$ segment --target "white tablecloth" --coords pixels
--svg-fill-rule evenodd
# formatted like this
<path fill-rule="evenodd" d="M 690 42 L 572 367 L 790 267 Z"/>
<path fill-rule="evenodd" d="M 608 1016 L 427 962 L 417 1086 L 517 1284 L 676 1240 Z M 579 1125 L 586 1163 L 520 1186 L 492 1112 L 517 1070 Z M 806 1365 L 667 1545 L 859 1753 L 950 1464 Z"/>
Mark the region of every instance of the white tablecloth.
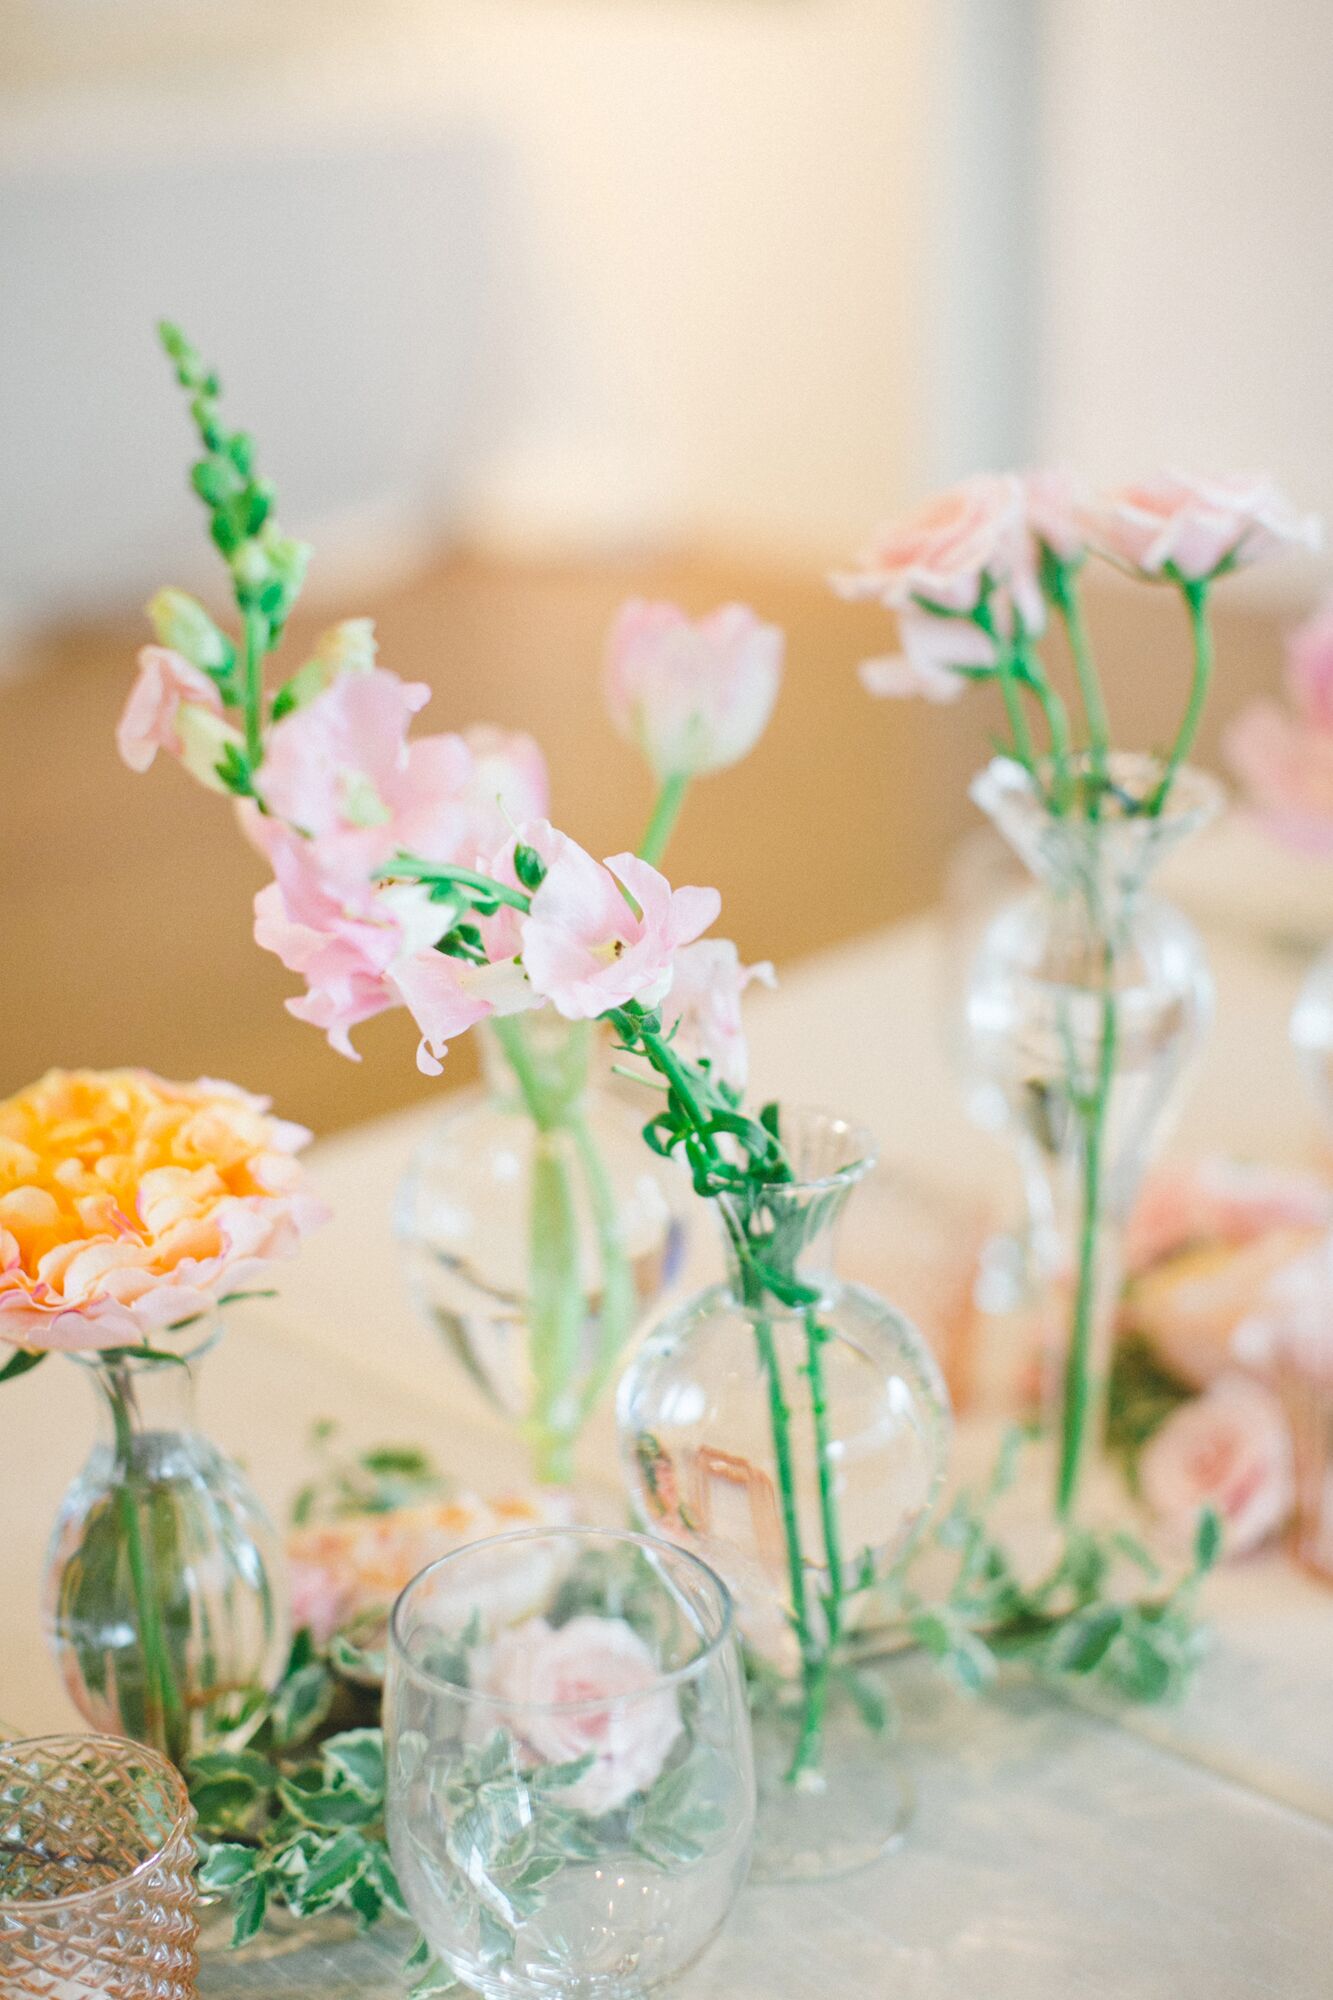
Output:
<path fill-rule="evenodd" d="M 943 1691 L 911 1663 L 904 1668 L 905 1753 L 916 1774 L 921 1806 L 905 1849 L 862 1876 L 818 1889 L 747 1891 L 728 1934 L 681 1987 L 682 2000 L 811 2000 L 827 1994 L 918 2000 L 1063 2000 L 1070 1994 L 1147 2000 L 1328 2000 L 1333 1991 L 1327 1896 L 1333 1888 L 1333 1597 L 1271 1556 L 1221 1572 L 1207 1596 L 1220 1641 L 1184 1709 L 1095 1718 L 1027 1690 L 975 1706 Z M 202 1380 L 204 1420 L 280 1513 L 306 1469 L 305 1434 L 316 1415 L 338 1418 L 349 1446 L 391 1438 L 424 1442 L 466 1483 L 487 1491 L 523 1472 L 514 1444 L 408 1306 L 388 1226 L 393 1187 L 430 1111 L 389 1118 L 319 1147 L 312 1168 L 337 1217 L 283 1276 L 281 1299 L 248 1305 Z M 752 1009 L 756 1088 L 852 1111 L 878 1132 L 885 1152 L 944 1188 L 992 1195 L 1006 1185 L 1004 1154 L 967 1124 L 945 1057 L 936 928 L 922 921 L 807 963 Z M 75 1723 L 41 1642 L 38 1597 L 45 1530 L 91 1439 L 91 1392 L 73 1367 L 53 1363 L 0 1392 L 0 1575 L 0 1723 L 19 1734 Z M 1286 1158 L 1309 1154 L 1318 1135 L 1283 1033 L 1299 968 L 1233 934 L 1212 939 L 1219 1015 L 1179 1128 L 1178 1145 Z M 394 1995 L 393 1948 L 386 1944 L 333 1955 L 312 1946 L 266 1964 L 210 1963 L 204 1994 Z M 606 1413 L 587 1442 L 587 1465 L 611 1465 Z"/>

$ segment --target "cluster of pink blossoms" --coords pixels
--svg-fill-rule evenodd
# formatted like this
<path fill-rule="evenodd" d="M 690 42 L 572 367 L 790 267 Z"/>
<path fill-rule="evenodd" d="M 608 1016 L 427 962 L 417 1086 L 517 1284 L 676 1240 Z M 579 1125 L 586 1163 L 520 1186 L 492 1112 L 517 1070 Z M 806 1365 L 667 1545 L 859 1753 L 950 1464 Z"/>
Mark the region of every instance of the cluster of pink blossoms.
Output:
<path fill-rule="evenodd" d="M 654 1008 L 666 1001 L 681 962 L 681 1007 L 689 1009 L 701 1050 L 743 1075 L 738 998 L 749 975 L 730 946 L 711 940 L 693 969 L 687 954 L 720 913 L 714 888 L 673 888 L 656 867 L 629 852 L 599 862 L 550 822 L 546 763 L 532 738 L 488 728 L 410 737 L 410 727 L 430 691 L 377 666 L 369 625 L 356 620 L 325 635 L 298 679 L 298 700 L 263 731 L 263 755 L 239 809 L 246 834 L 271 865 L 274 879 L 255 898 L 255 940 L 305 981 L 305 993 L 287 1003 L 292 1013 L 324 1030 L 333 1048 L 355 1059 L 351 1030 L 382 1011 L 405 1006 L 419 1027 L 418 1066 L 437 1074 L 449 1042 L 483 1019 L 550 1005 L 569 1020 L 594 1019 L 631 1002 Z M 752 747 L 768 720 L 781 672 L 782 635 L 742 606 L 728 606 L 695 624 L 670 605 L 627 605 L 612 631 L 606 689 L 613 721 L 644 750 L 660 779 L 685 779 L 734 761 Z M 227 789 L 218 763 L 240 739 L 209 673 L 177 652 L 156 645 L 145 649 L 118 736 L 123 757 L 140 771 L 164 748 L 206 782 Z M 476 918 L 480 948 L 463 957 L 439 948 L 461 914 L 447 890 L 417 876 L 461 870 L 518 892 L 522 851 L 538 856 L 543 873 L 531 896 Z M 705 970 L 710 998 L 705 1010 L 698 991 Z"/>
<path fill-rule="evenodd" d="M 1042 553 L 1067 570 L 1093 552 L 1145 578 L 1196 586 L 1292 547 L 1318 546 L 1318 523 L 1298 515 L 1267 478 L 1232 476 L 1209 479 L 1168 473 L 1101 495 L 1085 495 L 1064 473 L 1043 472 L 970 477 L 879 532 L 853 571 L 834 577 L 834 587 L 846 598 L 879 602 L 898 616 L 902 654 L 865 663 L 861 677 L 871 693 L 951 701 L 961 695 L 970 674 L 995 668 L 1001 648 L 1037 638 L 1046 626 Z"/>

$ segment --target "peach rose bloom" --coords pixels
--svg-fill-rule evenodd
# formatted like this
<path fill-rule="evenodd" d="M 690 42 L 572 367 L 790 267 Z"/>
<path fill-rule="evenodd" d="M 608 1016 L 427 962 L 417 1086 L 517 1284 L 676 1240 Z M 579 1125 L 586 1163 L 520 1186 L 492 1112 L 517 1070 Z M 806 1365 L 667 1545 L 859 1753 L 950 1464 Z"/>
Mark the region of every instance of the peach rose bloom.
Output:
<path fill-rule="evenodd" d="M 34 1086 L 0 1104 L 0 1339 L 24 1348 L 87 1350 L 152 1343 L 164 1330 L 209 1310 L 223 1295 L 251 1286 L 270 1260 L 291 1254 L 326 1212 L 304 1189 L 295 1155 L 310 1137 L 302 1128 L 268 1117 L 268 1101 L 216 1080 L 174 1085 L 140 1069 L 102 1072 L 50 1072 Z"/>
<path fill-rule="evenodd" d="M 1042 630 L 1045 609 L 1036 578 L 1035 551 L 1027 520 L 1027 501 L 1023 482 L 1016 475 L 978 475 L 950 488 L 879 532 L 853 572 L 835 575 L 832 586 L 845 598 L 874 600 L 897 612 L 920 610 L 923 602 L 966 617 L 977 608 L 986 578 L 998 590 L 997 621 L 1004 629 L 1010 608 L 1016 608 L 1030 634 Z"/>
<path fill-rule="evenodd" d="M 411 1579 L 432 1562 L 472 1542 L 516 1530 L 563 1525 L 569 1518 L 569 1502 L 561 1495 L 505 1495 L 487 1502 L 467 1494 L 446 1502 L 420 1504 L 309 1525 L 290 1534 L 287 1550 L 293 1624 L 309 1627 L 320 1644 L 355 1619 L 386 1612 Z M 543 1567 L 527 1592 L 520 1578 L 513 1601 L 489 1607 L 503 1616 L 522 1617 L 540 1601 L 552 1578 Z M 507 1578 L 520 1575 L 511 1562 Z"/>
<path fill-rule="evenodd" d="M 609 1812 L 652 1785 L 683 1728 L 675 1688 L 657 1685 L 662 1673 L 644 1640 L 622 1619 L 583 1614 L 554 1629 L 543 1619 L 533 1618 L 504 1632 L 493 1645 L 473 1684 L 505 1708 L 508 1725 L 543 1763 L 570 1763 L 590 1754 L 594 1760 L 586 1774 L 560 1795 L 564 1804 L 595 1816 Z"/>
<path fill-rule="evenodd" d="M 1235 1557 L 1259 1546 L 1283 1526 L 1293 1502 L 1292 1454 L 1288 1430 L 1277 1398 L 1259 1384 L 1239 1375 L 1221 1378 L 1205 1394 L 1173 1411 L 1144 1449 L 1138 1465 L 1143 1497 L 1173 1543 L 1188 1547 L 1204 1507 L 1211 1506 L 1221 1520 L 1224 1553 Z"/>

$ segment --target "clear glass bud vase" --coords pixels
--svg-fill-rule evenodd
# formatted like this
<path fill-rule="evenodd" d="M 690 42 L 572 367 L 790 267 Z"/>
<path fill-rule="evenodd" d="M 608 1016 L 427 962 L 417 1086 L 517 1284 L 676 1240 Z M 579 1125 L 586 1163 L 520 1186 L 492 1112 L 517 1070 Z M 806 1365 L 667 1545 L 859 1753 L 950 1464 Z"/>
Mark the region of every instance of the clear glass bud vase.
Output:
<path fill-rule="evenodd" d="M 399 1195 L 397 1226 L 410 1283 L 421 1310 L 494 1405 L 523 1432 L 539 1482 L 563 1486 L 573 1480 L 575 1447 L 583 1425 L 611 1382 L 631 1333 L 679 1268 L 688 1185 L 675 1168 L 654 1158 L 642 1140 L 644 1118 L 589 1072 L 597 1043 L 591 1023 L 567 1024 L 549 1010 L 489 1025 L 481 1031 L 486 1086 L 443 1115 L 413 1162 Z"/>
<path fill-rule="evenodd" d="M 690 1548 L 716 1568 L 732 1590 L 750 1659 L 760 1806 L 755 1870 L 762 1879 L 798 1879 L 842 1873 L 881 1854 L 901 1828 L 905 1802 L 884 1736 L 889 1715 L 882 1691 L 848 1646 L 867 1590 L 900 1562 L 929 1515 L 944 1476 L 950 1425 L 947 1392 L 931 1352 L 913 1325 L 873 1292 L 834 1275 L 835 1229 L 850 1191 L 875 1162 L 866 1131 L 818 1112 L 784 1118 L 781 1137 L 797 1178 L 768 1186 L 749 1206 L 720 1200 L 731 1269 L 727 1280 L 687 1302 L 652 1333 L 620 1382 L 618 1416 L 623 1466 L 639 1517 L 648 1530 Z"/>
<path fill-rule="evenodd" d="M 1148 890 L 1151 873 L 1169 852 L 1212 819 L 1221 804 L 1220 786 L 1198 771 L 1180 770 L 1160 812 L 1150 810 L 1162 767 L 1147 756 L 1113 755 L 1106 787 L 1089 784 L 1087 765 L 1075 768 L 1071 799 L 1057 809 L 1018 763 L 997 758 L 976 781 L 972 793 L 1035 876 L 1035 886 L 994 915 L 978 944 L 967 979 L 966 1032 L 974 1083 L 1004 1107 L 1034 1213 L 1033 1234 L 1042 1270 L 1060 1306 L 1061 1335 L 1050 1397 L 1057 1432 L 1056 1511 L 1072 1518 L 1088 1464 L 1103 1435 L 1106 1387 L 1122 1271 L 1122 1233 L 1178 1086 L 1211 1018 L 1213 990 L 1203 948 L 1191 923 Z"/>
<path fill-rule="evenodd" d="M 289 1639 L 281 1542 L 242 1473 L 194 1424 L 194 1393 L 199 1363 L 221 1333 L 217 1320 L 200 1323 L 200 1336 L 181 1363 L 133 1358 L 78 1357 L 97 1393 L 103 1435 L 60 1506 L 49 1547 L 44 1594 L 47 1637 L 74 1705 L 95 1729 L 151 1744 L 179 1764 L 203 1743 L 242 1730 L 256 1690 L 268 1691 L 280 1678 Z"/>

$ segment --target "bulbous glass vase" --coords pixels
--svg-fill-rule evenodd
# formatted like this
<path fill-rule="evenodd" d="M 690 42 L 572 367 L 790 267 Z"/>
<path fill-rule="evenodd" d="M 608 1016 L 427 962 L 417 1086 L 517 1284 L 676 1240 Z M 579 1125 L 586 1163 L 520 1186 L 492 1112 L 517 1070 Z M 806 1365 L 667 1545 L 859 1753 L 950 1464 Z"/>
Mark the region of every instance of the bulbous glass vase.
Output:
<path fill-rule="evenodd" d="M 412 1163 L 398 1199 L 397 1229 L 411 1285 L 419 1307 L 493 1404 L 524 1434 L 540 1483 L 570 1484 L 578 1434 L 612 1379 L 631 1333 L 679 1268 L 688 1185 L 676 1169 L 651 1155 L 641 1136 L 644 1117 L 589 1075 L 596 1041 L 591 1023 L 568 1024 L 548 1010 L 487 1026 L 482 1032 L 486 1084 L 442 1117 Z"/>
<path fill-rule="evenodd" d="M 182 1362 L 77 1357 L 97 1390 L 103 1434 L 59 1509 L 49 1548 L 43 1595 L 47 1635 L 71 1699 L 94 1729 L 151 1744 L 179 1764 L 205 1741 L 242 1733 L 256 1689 L 267 1692 L 281 1676 L 289 1638 L 281 1541 L 241 1472 L 194 1425 L 194 1389 L 199 1363 L 221 1333 L 217 1318 L 200 1324 L 200 1336 Z"/>
<path fill-rule="evenodd" d="M 1060 1299 L 1064 1332 L 1051 1402 L 1058 1412 L 1057 1512 L 1072 1517 L 1088 1456 L 1101 1437 L 1114 1321 L 1122 1274 L 1122 1235 L 1147 1163 L 1179 1084 L 1211 1018 L 1213 988 L 1202 946 L 1191 923 L 1147 888 L 1153 870 L 1180 842 L 1209 823 L 1221 804 L 1221 787 L 1199 771 L 1180 770 L 1160 812 L 1151 810 L 1162 767 L 1147 756 L 1114 755 L 1105 789 L 1087 784 L 1087 765 L 1075 769 L 1073 800 L 1057 811 L 1019 764 L 998 758 L 978 778 L 972 792 L 1035 876 L 1035 886 L 1002 908 L 986 925 L 971 961 L 966 994 L 966 1032 L 973 1090 L 986 1092 L 1019 1152 L 1040 1265 Z"/>
<path fill-rule="evenodd" d="M 930 1513 L 944 1476 L 950 1425 L 947 1393 L 930 1349 L 912 1324 L 868 1288 L 838 1280 L 833 1268 L 834 1232 L 849 1193 L 874 1163 L 873 1142 L 864 1130 L 819 1112 L 785 1117 L 781 1133 L 796 1179 L 768 1185 L 750 1209 L 719 1199 L 731 1265 L 727 1280 L 693 1298 L 652 1332 L 622 1379 L 617 1404 L 623 1466 L 638 1516 L 650 1531 L 691 1549 L 719 1571 L 732 1590 L 751 1661 L 760 1810 L 755 1869 L 762 1879 L 802 1879 L 841 1873 L 882 1853 L 901 1828 L 906 1802 L 885 1742 L 886 1706 L 868 1671 L 853 1665 L 848 1645 L 866 1590 L 900 1563 Z"/>

